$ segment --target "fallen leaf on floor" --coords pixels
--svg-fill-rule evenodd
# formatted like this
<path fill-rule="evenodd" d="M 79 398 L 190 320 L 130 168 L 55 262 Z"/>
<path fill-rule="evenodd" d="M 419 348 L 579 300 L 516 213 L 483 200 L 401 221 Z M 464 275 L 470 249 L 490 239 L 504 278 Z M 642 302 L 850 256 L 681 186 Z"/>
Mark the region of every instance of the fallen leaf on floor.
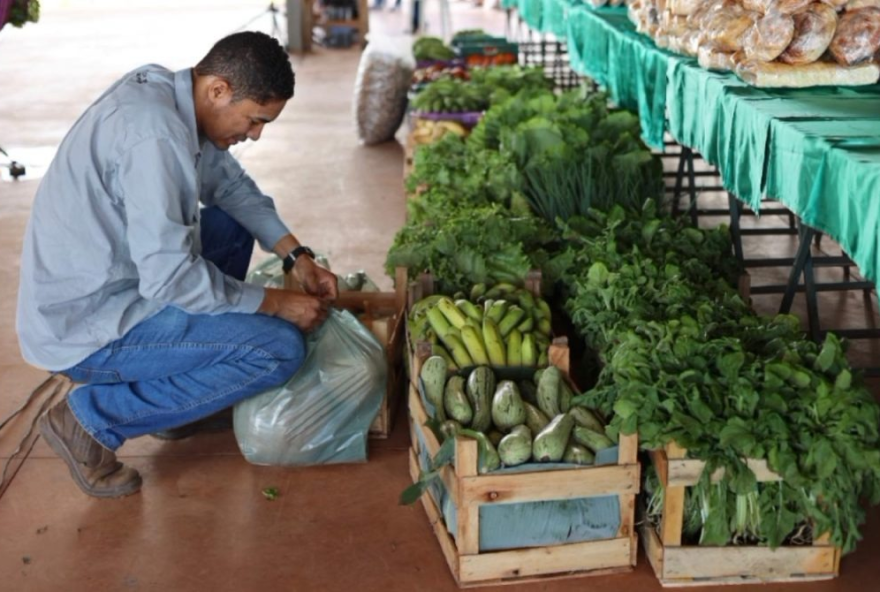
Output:
<path fill-rule="evenodd" d="M 278 498 L 280 494 L 280 492 L 277 487 L 268 487 L 264 489 L 263 488 L 262 493 L 267 500 L 272 501 Z"/>

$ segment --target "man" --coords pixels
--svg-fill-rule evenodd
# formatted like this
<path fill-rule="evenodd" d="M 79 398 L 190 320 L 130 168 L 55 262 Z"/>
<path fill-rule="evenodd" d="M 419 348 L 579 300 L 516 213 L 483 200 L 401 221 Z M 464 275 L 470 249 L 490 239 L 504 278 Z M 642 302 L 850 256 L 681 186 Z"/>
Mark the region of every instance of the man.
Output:
<path fill-rule="evenodd" d="M 305 359 L 302 332 L 312 330 L 323 321 L 337 292 L 335 275 L 314 263 L 312 251 L 299 243 L 277 216 L 272 199 L 262 193 L 227 150 L 237 142 L 259 139 L 265 125 L 275 120 L 293 94 L 294 77 L 287 54 L 272 37 L 246 31 L 221 39 L 195 68 L 174 72 L 152 64 L 125 75 L 88 108 L 64 139 L 36 194 L 23 246 L 17 325 L 22 354 L 29 363 L 65 374 L 82 385 L 40 419 L 40 430 L 51 447 L 67 464 L 77 485 L 90 496 L 116 497 L 135 493 L 141 486 L 140 474 L 118 462 L 114 452 L 127 439 L 193 423 L 289 379 Z M 263 288 L 243 282 L 255 239 L 282 258 L 305 288 L 306 294 Z"/>

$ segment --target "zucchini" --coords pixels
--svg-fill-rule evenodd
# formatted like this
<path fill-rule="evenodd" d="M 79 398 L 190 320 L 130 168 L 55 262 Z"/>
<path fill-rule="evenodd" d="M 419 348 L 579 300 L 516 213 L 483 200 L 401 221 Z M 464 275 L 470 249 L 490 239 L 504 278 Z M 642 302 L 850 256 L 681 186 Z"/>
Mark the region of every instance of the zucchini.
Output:
<path fill-rule="evenodd" d="M 582 465 L 589 465 L 595 463 L 595 457 L 594 453 L 582 445 L 570 441 L 563 457 L 563 462 Z"/>
<path fill-rule="evenodd" d="M 573 418 L 578 426 L 588 428 L 596 432 L 604 433 L 605 427 L 595 414 L 589 409 L 583 406 L 573 405 L 569 411 L 569 413 Z"/>
<path fill-rule="evenodd" d="M 546 415 L 535 406 L 528 402 L 524 402 L 524 406 L 526 413 L 525 423 L 534 434 L 540 433 L 550 422 Z"/>
<path fill-rule="evenodd" d="M 576 442 L 585 446 L 594 452 L 614 446 L 614 442 L 603 433 L 596 432 L 588 428 L 578 426 L 573 429 L 573 436 Z"/>
<path fill-rule="evenodd" d="M 557 462 L 561 460 L 565 453 L 570 435 L 574 426 L 574 421 L 569 414 L 559 414 L 552 419 L 548 426 L 535 437 L 533 444 L 533 458 L 539 462 Z"/>
<path fill-rule="evenodd" d="M 453 419 L 448 419 L 442 423 L 440 427 L 440 433 L 444 436 L 444 440 L 450 438 L 454 438 L 462 428 L 461 424 Z"/>
<path fill-rule="evenodd" d="M 469 425 L 473 418 L 473 410 L 465 392 L 465 380 L 460 376 L 451 376 L 447 382 L 444 392 L 444 405 L 447 416 L 457 421 L 463 425 Z"/>
<path fill-rule="evenodd" d="M 518 389 L 515 383 L 509 380 L 504 380 L 499 383 L 494 394 L 492 402 L 491 411 L 492 420 L 496 427 L 503 431 L 507 431 L 516 426 L 523 424 L 526 418 L 526 412 Z"/>
<path fill-rule="evenodd" d="M 485 366 L 478 366 L 469 375 L 466 386 L 466 392 L 473 409 L 473 417 L 470 428 L 483 433 L 491 426 L 491 402 L 496 388 L 496 379 L 491 369 Z"/>
<path fill-rule="evenodd" d="M 459 435 L 477 440 L 478 446 L 478 471 L 480 475 L 498 469 L 501 465 L 501 461 L 497 451 L 492 443 L 486 435 L 481 432 L 471 429 L 460 429 Z"/>
<path fill-rule="evenodd" d="M 559 386 L 559 408 L 562 413 L 569 412 L 572 406 L 571 402 L 574 396 L 574 394 L 569 386 L 565 377 L 560 377 Z"/>
<path fill-rule="evenodd" d="M 550 366 L 545 369 L 541 375 L 537 387 L 538 407 L 549 417 L 553 418 L 562 413 L 559 404 L 559 400 L 560 382 L 562 378 L 559 369 L 554 366 Z"/>
<path fill-rule="evenodd" d="M 532 437 L 531 432 L 527 426 L 523 425 L 514 426 L 510 433 L 503 437 L 498 446 L 498 453 L 502 463 L 505 466 L 514 466 L 522 464 L 526 462 L 531 458 L 532 450 Z"/>
<path fill-rule="evenodd" d="M 423 364 L 419 374 L 420 381 L 425 399 L 434 407 L 434 416 L 438 421 L 442 422 L 446 420 L 446 415 L 443 400 L 443 396 L 446 380 L 446 374 L 448 365 L 445 359 L 440 356 L 430 356 Z"/>

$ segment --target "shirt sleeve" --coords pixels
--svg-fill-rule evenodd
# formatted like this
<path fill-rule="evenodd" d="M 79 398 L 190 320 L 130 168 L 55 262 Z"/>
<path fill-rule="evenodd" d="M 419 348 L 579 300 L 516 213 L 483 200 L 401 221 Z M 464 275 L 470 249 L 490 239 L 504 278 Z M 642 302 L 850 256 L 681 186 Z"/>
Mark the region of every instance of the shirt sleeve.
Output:
<path fill-rule="evenodd" d="M 231 216 L 254 236 L 264 250 L 270 251 L 281 238 L 291 232 L 278 216 L 273 199 L 261 192 L 257 186 L 234 157 L 229 152 L 206 147 L 204 154 L 201 195 L 202 202 L 207 206 L 217 206 Z"/>
<path fill-rule="evenodd" d="M 193 314 L 218 314 L 228 312 L 254 313 L 259 307 L 264 297 L 264 288 L 242 282 L 225 274 L 198 254 L 199 236 L 198 213 L 198 183 L 193 157 L 183 144 L 167 138 L 149 138 L 139 142 L 121 156 L 118 167 L 118 188 L 126 209 L 128 249 L 139 274 L 139 291 L 144 298 L 175 306 Z"/>

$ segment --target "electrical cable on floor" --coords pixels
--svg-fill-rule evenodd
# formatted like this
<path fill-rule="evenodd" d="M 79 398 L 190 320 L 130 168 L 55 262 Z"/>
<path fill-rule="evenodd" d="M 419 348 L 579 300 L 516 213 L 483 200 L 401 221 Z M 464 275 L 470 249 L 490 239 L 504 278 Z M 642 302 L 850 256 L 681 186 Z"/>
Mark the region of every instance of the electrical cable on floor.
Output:
<path fill-rule="evenodd" d="M 0 497 L 4 493 L 7 485 L 7 474 L 10 466 L 32 435 L 39 419 L 46 411 L 50 405 L 54 401 L 61 390 L 64 390 L 62 397 L 66 396 L 73 387 L 73 383 L 68 383 L 65 390 L 64 382 L 57 381 L 57 374 L 53 374 L 34 389 L 22 405 L 11 414 L 0 422 L 0 432 L 5 427 L 17 416 L 30 406 L 33 401 L 46 390 L 47 385 L 53 382 L 55 383 L 51 393 L 44 399 L 35 418 L 31 423 L 26 434 L 18 443 L 16 448 L 9 456 L 3 467 L 2 473 L 0 473 Z M 26 459 L 36 442 L 35 437 L 24 455 Z"/>

